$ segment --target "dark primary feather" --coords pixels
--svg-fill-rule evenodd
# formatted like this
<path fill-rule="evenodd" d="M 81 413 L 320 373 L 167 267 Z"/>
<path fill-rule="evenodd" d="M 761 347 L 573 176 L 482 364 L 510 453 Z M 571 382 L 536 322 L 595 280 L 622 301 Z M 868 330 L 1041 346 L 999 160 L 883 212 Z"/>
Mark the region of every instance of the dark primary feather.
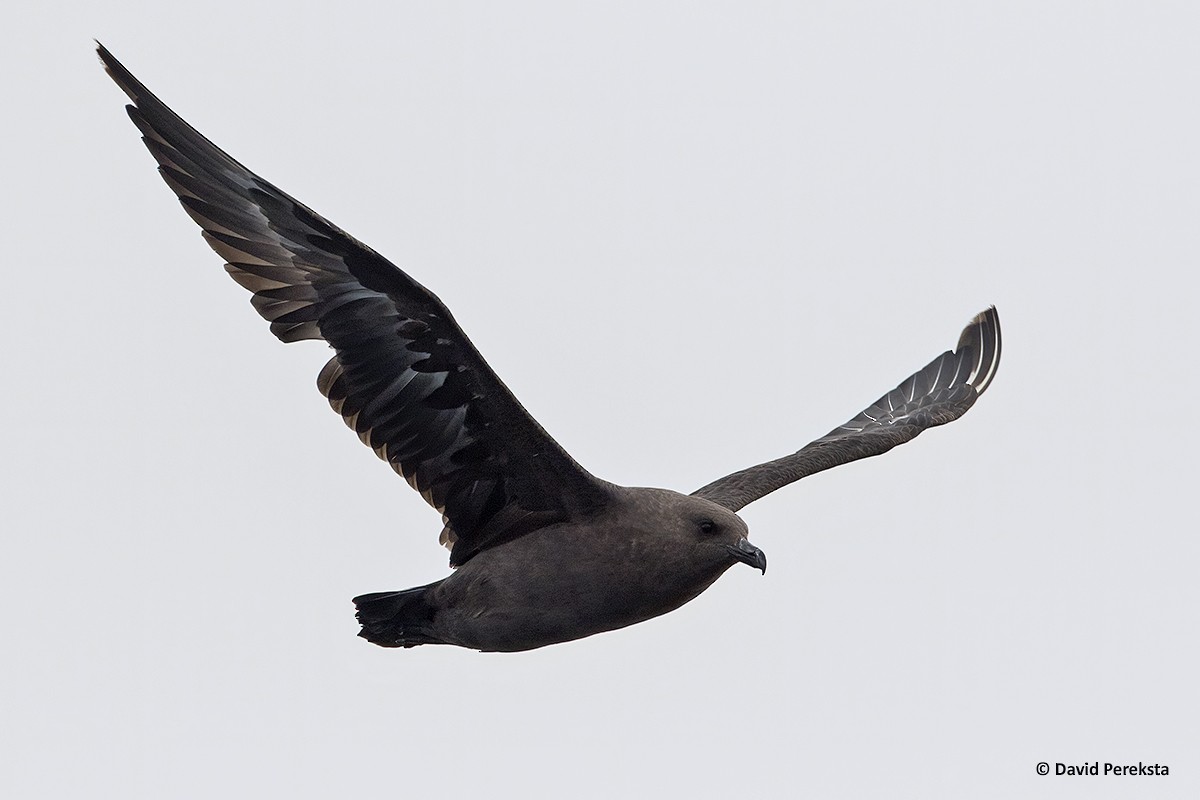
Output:
<path fill-rule="evenodd" d="M 777 489 L 812 474 L 859 459 L 881 454 L 912 439 L 925 429 L 951 422 L 964 414 L 989 385 L 998 367 L 1001 349 L 1000 325 L 995 307 L 991 307 L 974 318 L 962 332 L 956 350 L 942 354 L 851 420 L 793 454 L 734 473 L 711 483 L 693 493 L 735 511 Z"/>
<path fill-rule="evenodd" d="M 439 299 L 391 263 L 220 150 L 158 100 L 101 45 L 97 50 L 109 74 L 134 103 L 126 107 L 165 179 L 212 248 L 228 261 L 226 268 L 235 281 L 253 293 L 252 304 L 282 342 L 323 338 L 337 352 L 320 373 L 317 386 L 357 435 L 444 515 L 443 542 L 452 547 L 451 564 L 462 564 L 481 549 L 503 543 L 548 523 L 582 517 L 607 499 L 606 486 L 585 471 L 533 420 L 484 361 Z"/>

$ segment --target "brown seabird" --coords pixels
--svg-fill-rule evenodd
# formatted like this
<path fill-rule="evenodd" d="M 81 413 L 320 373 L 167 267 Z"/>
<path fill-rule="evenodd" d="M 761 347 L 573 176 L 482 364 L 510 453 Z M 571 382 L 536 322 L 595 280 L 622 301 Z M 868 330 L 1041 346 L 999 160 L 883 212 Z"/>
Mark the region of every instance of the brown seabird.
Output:
<path fill-rule="evenodd" d="M 979 314 L 964 328 L 955 351 L 943 353 L 851 420 L 793 454 L 728 475 L 686 496 L 666 489 L 621 487 L 596 478 L 574 461 L 530 416 L 481 357 L 440 299 L 386 259 L 223 152 L 168 108 L 100 45 L 97 50 L 108 73 L 133 102 L 126 108 L 165 179 L 234 280 L 252 293 L 251 303 L 282 342 L 321 338 L 336 352 L 318 376 L 318 388 L 358 436 L 442 514 L 441 542 L 450 549 L 451 576 L 423 587 L 354 597 L 362 637 L 385 648 L 447 643 L 484 651 L 522 651 L 616 629 L 671 611 L 697 596 L 736 562 L 766 570 L 766 557 L 746 539 L 747 527 L 734 511 L 785 485 L 830 467 L 877 455 L 964 414 L 993 379 L 1000 359 L 1000 326 L 994 306 Z"/>

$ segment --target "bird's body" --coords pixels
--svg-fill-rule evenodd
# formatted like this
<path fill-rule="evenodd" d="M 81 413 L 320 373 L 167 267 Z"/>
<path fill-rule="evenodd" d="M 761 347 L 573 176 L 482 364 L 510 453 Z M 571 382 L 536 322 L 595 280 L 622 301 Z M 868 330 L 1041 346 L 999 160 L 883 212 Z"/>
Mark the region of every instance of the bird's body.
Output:
<path fill-rule="evenodd" d="M 845 424 L 787 456 L 725 476 L 688 495 L 668 490 L 620 487 L 596 478 L 580 466 L 534 421 L 480 355 L 439 299 L 399 268 L 216 147 L 162 103 L 101 46 L 98 53 L 110 75 L 134 103 L 127 107 L 163 177 L 239 285 L 253 293 L 252 304 L 280 340 L 324 339 L 336 353 L 318 376 L 318 388 L 350 428 L 443 516 L 442 543 L 449 547 L 455 573 L 426 587 L 355 597 L 363 638 L 388 648 L 440 643 L 487 651 L 522 651 L 620 628 L 672 611 L 697 596 L 736 562 L 766 570 L 765 554 L 748 542 L 746 524 L 734 513 L 748 503 L 805 476 L 858 459 L 878 455 L 966 412 L 993 380 L 1000 357 L 1000 325 L 994 307 L 981 313 L 964 329 L 955 350 L 943 353 Z"/>
<path fill-rule="evenodd" d="M 611 487 L 613 499 L 597 514 L 579 522 L 556 523 L 479 554 L 438 583 L 405 592 L 366 595 L 356 599 L 366 638 L 388 647 L 443 642 L 485 651 L 513 651 L 531 649 L 623 627 L 672 611 L 700 594 L 738 560 L 748 560 L 765 569 L 765 558 L 753 549 L 734 557 L 729 550 L 745 539 L 747 528 L 739 517 L 714 503 L 663 489 Z M 712 523 L 712 530 L 701 530 L 699 523 Z"/>

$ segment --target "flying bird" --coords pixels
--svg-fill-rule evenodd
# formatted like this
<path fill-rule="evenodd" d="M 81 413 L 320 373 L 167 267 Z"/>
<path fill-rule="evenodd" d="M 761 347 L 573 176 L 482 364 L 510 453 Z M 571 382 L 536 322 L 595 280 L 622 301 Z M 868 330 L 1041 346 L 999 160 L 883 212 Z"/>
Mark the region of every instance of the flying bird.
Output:
<path fill-rule="evenodd" d="M 995 377 L 1001 350 L 999 318 L 993 306 L 971 319 L 953 350 L 941 354 L 846 423 L 789 455 L 727 475 L 687 495 L 664 489 L 623 487 L 598 479 L 573 460 L 526 411 L 484 360 L 439 298 L 379 254 L 225 153 L 168 108 L 99 44 L 98 53 L 109 75 L 133 102 L 126 108 L 164 179 L 236 282 L 252 293 L 251 303 L 282 342 L 323 339 L 335 353 L 318 375 L 317 387 L 352 430 L 442 515 L 441 543 L 450 549 L 451 575 L 426 586 L 354 597 L 362 638 L 388 648 L 444 643 L 483 651 L 523 651 L 617 629 L 672 611 L 700 594 L 735 563 L 766 571 L 766 555 L 747 540 L 747 526 L 735 512 L 758 498 L 814 473 L 890 450 L 930 428 L 964 415 Z"/>

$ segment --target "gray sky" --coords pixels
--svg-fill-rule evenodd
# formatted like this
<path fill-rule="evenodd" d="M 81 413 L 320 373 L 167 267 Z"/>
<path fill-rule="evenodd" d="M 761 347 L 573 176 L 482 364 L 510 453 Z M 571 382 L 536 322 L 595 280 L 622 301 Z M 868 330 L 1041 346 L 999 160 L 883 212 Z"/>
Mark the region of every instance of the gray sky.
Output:
<path fill-rule="evenodd" d="M 213 1 L 202 4 L 22 4 L 6 12 L 2 207 L 8 253 L 0 310 L 6 328 L 4 550 L 0 563 L 2 795 L 10 797 L 453 796 L 944 798 L 1196 797 L 1200 790 L 1195 425 L 1200 154 L 1200 13 L 1189 3 L 392 3 L 368 6 Z M 161 181 L 90 48 L 98 37 L 164 100 L 234 156 L 379 250 L 441 296 L 491 364 L 548 430 L 589 470 L 614 482 L 691 490 L 725 473 L 793 450 L 846 419 L 950 345 L 971 315 L 995 302 L 1005 330 L 1005 355 L 996 383 L 966 418 L 885 456 L 812 477 L 742 512 L 772 565 L 766 577 L 738 568 L 682 610 L 630 629 L 520 655 L 483 655 L 444 647 L 388 652 L 357 640 L 350 596 L 426 583 L 447 573 L 438 517 L 345 429 L 313 387 L 325 350 L 276 342 Z M 1168 763 L 1167 778 L 1038 777 L 1036 762 Z"/>

